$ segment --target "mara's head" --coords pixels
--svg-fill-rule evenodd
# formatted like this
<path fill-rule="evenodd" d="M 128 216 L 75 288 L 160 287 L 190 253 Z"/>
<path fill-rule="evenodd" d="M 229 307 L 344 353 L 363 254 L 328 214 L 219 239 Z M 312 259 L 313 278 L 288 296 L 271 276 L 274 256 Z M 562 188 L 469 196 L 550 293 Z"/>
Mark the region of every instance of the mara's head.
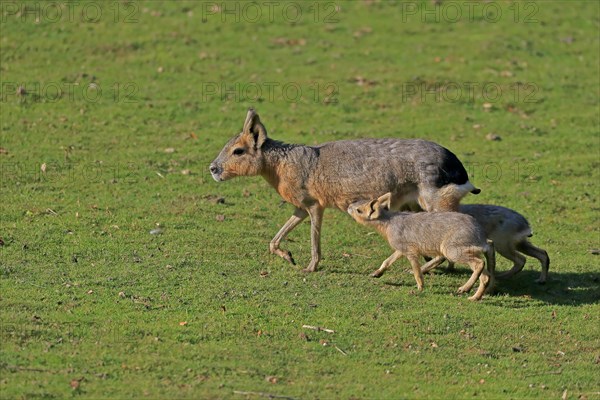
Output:
<path fill-rule="evenodd" d="M 260 173 L 263 164 L 262 147 L 267 139 L 267 132 L 258 115 L 251 107 L 248 111 L 243 127 L 242 132 L 227 142 L 216 159 L 211 163 L 209 168 L 212 176 L 216 181 L 223 181 L 238 176 L 252 176 Z"/>
<path fill-rule="evenodd" d="M 387 193 L 378 198 L 370 201 L 361 201 L 353 203 L 350 205 L 347 211 L 356 221 L 363 223 L 374 220 L 380 219 L 386 211 L 390 210 L 391 197 L 391 193 Z"/>

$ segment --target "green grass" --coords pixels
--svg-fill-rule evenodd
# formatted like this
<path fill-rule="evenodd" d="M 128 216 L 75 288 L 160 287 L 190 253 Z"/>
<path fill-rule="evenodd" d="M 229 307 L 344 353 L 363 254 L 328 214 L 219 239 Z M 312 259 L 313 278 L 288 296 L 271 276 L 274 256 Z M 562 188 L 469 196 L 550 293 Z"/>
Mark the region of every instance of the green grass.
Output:
<path fill-rule="evenodd" d="M 101 17 L 93 24 L 81 18 L 86 3 L 80 2 L 57 23 L 45 2 L 3 2 L 0 42 L 1 77 L 0 191 L 0 398 L 258 398 L 234 391 L 266 393 L 297 398 L 549 398 L 592 399 L 600 397 L 600 275 L 598 257 L 589 251 L 600 248 L 598 213 L 600 142 L 599 129 L 599 5 L 593 1 L 498 3 L 503 16 L 481 15 L 484 2 L 452 24 L 456 2 L 441 2 L 436 23 L 431 1 L 413 3 L 417 12 L 393 2 L 337 2 L 336 22 L 323 22 L 333 3 L 318 3 L 318 19 L 311 2 L 302 3 L 303 16 L 294 24 L 281 16 L 282 2 L 270 23 L 266 11 L 258 23 L 219 14 L 202 15 L 206 2 L 103 3 Z M 248 106 L 256 107 L 272 138 L 310 144 L 339 139 L 366 137 L 423 137 L 452 149 L 469 169 L 473 182 L 484 191 L 464 201 L 510 206 L 527 216 L 535 232 L 533 243 L 546 249 L 551 257 L 550 281 L 543 287 L 534 283 L 540 265 L 530 258 L 523 272 L 498 286 L 498 293 L 475 304 L 454 293 L 470 274 L 465 268 L 426 276 L 424 292 L 418 294 L 406 260 L 399 262 L 379 281 L 367 277 L 391 252 L 384 240 L 336 210 L 325 213 L 321 271 L 307 275 L 268 253 L 268 242 L 292 212 L 261 178 L 245 178 L 217 184 L 206 171 L 209 163 L 240 128 Z M 284 243 L 303 267 L 310 257 L 309 225 L 305 222 Z M 302 98 L 293 102 L 281 89 L 293 83 L 302 89 Z M 303 329 L 303 323 L 334 329 L 334 334 Z M 497 99 L 481 90 L 485 84 L 502 89 Z M 208 91 L 224 85 L 234 90 L 228 97 Z M 244 98 L 244 89 L 254 98 L 253 81 L 264 91 L 257 99 Z M 498 270 L 510 268 L 509 261 L 499 258 Z M 501 142 L 484 139 L 489 132 L 501 136 Z M 54 101 L 56 86 L 64 92 Z M 159 223 L 161 234 L 149 234 Z M 267 86 L 277 84 L 271 96 Z"/>

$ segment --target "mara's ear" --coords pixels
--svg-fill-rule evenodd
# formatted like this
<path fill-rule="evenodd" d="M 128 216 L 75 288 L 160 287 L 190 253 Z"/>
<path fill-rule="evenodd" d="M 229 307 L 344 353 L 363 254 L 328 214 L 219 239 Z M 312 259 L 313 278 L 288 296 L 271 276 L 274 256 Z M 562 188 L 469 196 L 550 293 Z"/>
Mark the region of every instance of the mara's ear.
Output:
<path fill-rule="evenodd" d="M 255 150 L 256 149 L 261 148 L 267 138 L 267 133 L 266 129 L 260 120 L 259 116 L 253 108 L 249 108 L 243 128 L 242 134 L 251 135 Z"/>
<path fill-rule="evenodd" d="M 391 197 L 391 193 L 387 193 L 384 195 L 379 197 L 378 199 L 371 201 L 370 206 L 371 210 L 370 219 L 379 219 L 385 211 L 390 210 Z"/>
<path fill-rule="evenodd" d="M 381 196 L 377 199 L 377 201 L 382 209 L 387 209 L 388 211 L 391 207 L 391 202 L 392 196 L 391 192 L 389 192 Z"/>
<path fill-rule="evenodd" d="M 379 216 L 379 212 L 377 208 L 377 199 L 370 201 L 367 206 L 368 215 L 368 219 L 377 219 Z"/>

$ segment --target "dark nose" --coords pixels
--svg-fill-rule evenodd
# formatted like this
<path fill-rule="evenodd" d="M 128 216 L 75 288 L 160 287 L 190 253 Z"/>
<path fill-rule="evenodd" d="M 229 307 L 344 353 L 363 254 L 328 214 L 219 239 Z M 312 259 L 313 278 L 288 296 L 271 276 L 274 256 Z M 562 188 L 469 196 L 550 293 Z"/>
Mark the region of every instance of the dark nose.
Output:
<path fill-rule="evenodd" d="M 218 167 L 213 164 L 211 164 L 209 168 L 210 172 L 214 174 L 216 174 L 218 171 Z"/>

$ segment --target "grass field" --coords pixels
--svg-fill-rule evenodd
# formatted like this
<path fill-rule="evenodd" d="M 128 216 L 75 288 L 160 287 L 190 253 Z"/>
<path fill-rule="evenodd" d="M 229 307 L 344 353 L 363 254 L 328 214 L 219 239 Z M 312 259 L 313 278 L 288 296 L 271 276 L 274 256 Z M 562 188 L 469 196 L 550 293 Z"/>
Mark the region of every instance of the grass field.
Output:
<path fill-rule="evenodd" d="M 394 2 L 358 1 L 270 3 L 220 2 L 2 2 L 0 42 L 1 113 L 0 118 L 0 398 L 262 398 L 499 398 L 600 399 L 600 311 L 599 226 L 600 138 L 599 4 L 592 1 Z M 418 137 L 436 141 L 457 153 L 482 193 L 464 200 L 512 207 L 527 216 L 534 229 L 533 243 L 546 249 L 552 259 L 548 284 L 534 284 L 541 267 L 529 258 L 524 271 L 497 286 L 497 293 L 476 304 L 454 293 L 470 274 L 463 265 L 451 273 L 441 269 L 425 278 L 425 291 L 418 293 L 406 259 L 397 263 L 378 281 L 367 276 L 392 252 L 383 239 L 336 210 L 326 211 L 323 232 L 323 260 L 317 273 L 303 274 L 310 257 L 309 223 L 302 224 L 284 243 L 300 264 L 294 268 L 268 252 L 268 243 L 293 210 L 259 177 L 215 183 L 207 167 L 228 139 L 240 131 L 248 106 L 255 106 L 271 137 L 288 142 L 314 144 L 332 140 L 365 137 Z M 304 324 L 334 329 L 335 333 L 303 329 Z M 498 270 L 509 269 L 509 261 L 498 257 Z"/>

